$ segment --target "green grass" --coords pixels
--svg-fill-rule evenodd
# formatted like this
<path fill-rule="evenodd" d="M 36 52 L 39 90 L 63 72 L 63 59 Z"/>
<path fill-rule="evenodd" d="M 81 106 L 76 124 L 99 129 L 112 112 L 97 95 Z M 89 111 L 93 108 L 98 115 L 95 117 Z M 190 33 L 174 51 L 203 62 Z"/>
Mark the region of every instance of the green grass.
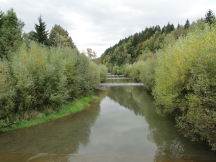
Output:
<path fill-rule="evenodd" d="M 51 120 L 56 119 L 72 114 L 76 113 L 88 107 L 89 102 L 90 102 L 95 99 L 97 99 L 97 97 L 95 96 L 91 96 L 89 97 L 85 97 L 78 100 L 76 100 L 60 108 L 59 111 L 53 113 L 49 115 L 43 115 L 43 117 L 39 119 L 25 120 L 18 121 L 18 122 L 14 124 L 9 127 L 3 128 L 0 129 L 0 131 L 5 132 L 13 130 L 20 128 L 24 128 L 37 125 L 43 123 L 47 122 Z"/>

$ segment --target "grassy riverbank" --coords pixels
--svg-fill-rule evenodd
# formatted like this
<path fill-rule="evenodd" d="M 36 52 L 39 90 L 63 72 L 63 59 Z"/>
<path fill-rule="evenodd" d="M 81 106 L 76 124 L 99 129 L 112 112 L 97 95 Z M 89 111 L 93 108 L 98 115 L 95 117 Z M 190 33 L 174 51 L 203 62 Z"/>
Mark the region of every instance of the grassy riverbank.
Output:
<path fill-rule="evenodd" d="M 47 115 L 45 114 L 43 114 L 41 118 L 28 120 L 24 120 L 18 121 L 10 126 L 5 128 L 1 128 L 0 131 L 4 132 L 14 130 L 20 128 L 24 128 L 37 125 L 43 123 L 47 122 L 51 120 L 56 119 L 69 115 L 79 112 L 88 107 L 89 103 L 94 100 L 98 98 L 97 96 L 88 96 L 90 97 L 85 97 L 74 101 L 66 105 L 62 106 L 59 110 L 60 111 L 54 111 L 51 113 Z"/>

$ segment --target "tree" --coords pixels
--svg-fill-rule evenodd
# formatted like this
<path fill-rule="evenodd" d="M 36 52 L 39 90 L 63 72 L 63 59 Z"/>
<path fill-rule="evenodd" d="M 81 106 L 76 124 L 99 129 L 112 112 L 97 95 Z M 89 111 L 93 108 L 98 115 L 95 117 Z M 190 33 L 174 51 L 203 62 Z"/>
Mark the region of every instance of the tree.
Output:
<path fill-rule="evenodd" d="M 23 38 L 24 36 L 24 39 L 37 41 L 35 37 L 35 32 L 33 31 L 28 32 L 30 33 L 24 33 Z"/>
<path fill-rule="evenodd" d="M 41 15 L 38 19 L 38 24 L 35 24 L 34 40 L 35 40 L 39 43 L 46 45 L 48 45 L 48 31 L 46 29 L 46 25 L 44 21 L 42 20 Z"/>
<path fill-rule="evenodd" d="M 0 12 L 0 57 L 8 57 L 9 53 L 14 52 L 20 45 L 22 41 L 22 28 L 24 25 L 17 17 L 15 12 L 14 12 L 13 9 L 9 10 L 8 10 L 6 14 Z"/>
<path fill-rule="evenodd" d="M 177 26 L 177 29 L 181 28 L 181 25 L 179 23 Z"/>
<path fill-rule="evenodd" d="M 186 29 L 188 29 L 190 27 L 190 23 L 188 19 L 187 19 L 185 24 L 184 27 Z"/>
<path fill-rule="evenodd" d="M 168 23 L 166 27 L 165 25 L 162 30 L 162 32 L 167 34 L 173 31 L 175 28 L 173 24 Z"/>
<path fill-rule="evenodd" d="M 0 13 L 0 29 L 3 23 L 3 18 L 4 14 L 1 10 Z"/>
<path fill-rule="evenodd" d="M 67 47 L 76 48 L 76 47 L 73 42 L 71 37 L 70 37 L 68 32 L 59 25 L 55 25 L 51 30 L 49 37 L 49 42 L 51 46 Z"/>
<path fill-rule="evenodd" d="M 91 49 L 92 48 L 87 48 L 87 56 L 91 59 L 97 58 L 96 57 L 96 52 Z"/>
<path fill-rule="evenodd" d="M 216 19 L 214 14 L 212 10 L 209 10 L 206 14 L 205 18 L 205 22 L 209 24 L 213 24 L 211 23 L 215 22 Z"/>

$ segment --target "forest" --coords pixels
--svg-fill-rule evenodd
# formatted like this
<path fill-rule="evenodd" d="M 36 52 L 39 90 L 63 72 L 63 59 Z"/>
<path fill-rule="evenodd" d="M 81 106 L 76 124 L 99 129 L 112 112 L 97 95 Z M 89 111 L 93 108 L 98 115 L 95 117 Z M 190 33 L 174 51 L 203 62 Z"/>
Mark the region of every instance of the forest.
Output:
<path fill-rule="evenodd" d="M 176 126 L 179 128 L 179 132 L 193 141 L 201 141 L 209 144 L 212 150 L 216 150 L 216 64 L 216 20 L 213 11 L 209 10 L 206 14 L 205 17 L 193 22 L 187 20 L 184 25 L 175 26 L 169 23 L 163 27 L 157 26 L 149 27 L 142 31 L 119 41 L 116 45 L 107 49 L 103 54 L 100 61 L 107 66 L 110 72 L 117 74 L 123 74 L 139 82 L 143 82 L 145 87 L 152 95 L 159 110 L 175 119 Z"/>
<path fill-rule="evenodd" d="M 46 25 L 41 16 L 39 17 L 34 30 L 28 33 L 24 33 L 23 30 L 24 23 L 18 18 L 14 10 L 10 9 L 6 13 L 0 12 L 0 96 L 0 128 L 4 128 L 9 126 L 22 120 L 28 120 L 33 118 L 37 118 L 39 113 L 48 114 L 57 111 L 64 105 L 78 99 L 94 94 L 94 90 L 98 88 L 100 81 L 105 81 L 107 70 L 105 66 L 96 64 L 92 60 L 82 53 L 80 53 L 66 30 L 59 25 L 54 25 L 50 32 L 46 29 Z"/>

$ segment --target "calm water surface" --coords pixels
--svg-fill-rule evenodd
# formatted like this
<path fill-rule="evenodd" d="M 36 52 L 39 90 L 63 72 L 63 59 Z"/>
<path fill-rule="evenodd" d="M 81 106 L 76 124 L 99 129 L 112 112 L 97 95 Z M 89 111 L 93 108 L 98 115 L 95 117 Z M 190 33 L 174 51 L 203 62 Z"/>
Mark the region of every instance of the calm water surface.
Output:
<path fill-rule="evenodd" d="M 79 113 L 36 126 L 0 134 L 0 162 L 22 162 L 26 161 L 35 162 L 84 162 L 146 162 L 150 162 L 154 161 L 159 162 L 175 162 L 212 161 L 216 161 L 216 154 L 210 151 L 206 145 L 191 142 L 181 136 L 175 127 L 172 120 L 157 114 L 151 97 L 141 86 L 117 86 L 108 88 L 100 95 L 103 95 L 102 100 L 93 102 L 89 108 Z"/>

